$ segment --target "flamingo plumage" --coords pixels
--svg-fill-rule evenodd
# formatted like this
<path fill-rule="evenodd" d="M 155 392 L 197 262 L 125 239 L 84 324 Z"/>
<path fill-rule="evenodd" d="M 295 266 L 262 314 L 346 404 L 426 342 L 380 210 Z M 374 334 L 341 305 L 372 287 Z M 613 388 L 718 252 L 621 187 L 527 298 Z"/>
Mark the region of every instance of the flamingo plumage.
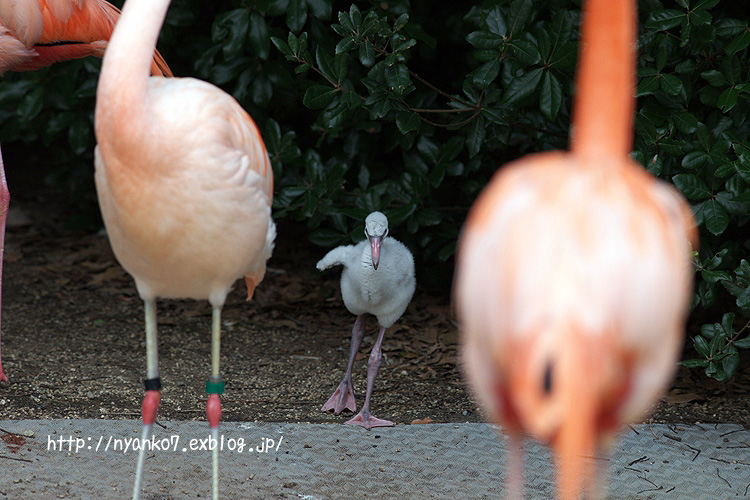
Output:
<path fill-rule="evenodd" d="M 462 331 L 462 361 L 468 379 L 480 403 L 510 437 L 509 498 L 522 498 L 521 436 L 528 434 L 551 445 L 557 459 L 558 499 L 577 500 L 585 490 L 594 498 L 601 493 L 601 479 L 588 460 L 607 449 L 621 426 L 642 417 L 667 386 L 677 366 L 692 287 L 690 253 L 697 245 L 697 235 L 690 207 L 674 187 L 660 182 L 628 157 L 632 143 L 636 19 L 634 0 L 585 0 L 573 119 L 571 151 L 533 154 L 502 167 L 471 209 L 459 245 L 454 293 Z"/>
<path fill-rule="evenodd" d="M 113 28 L 119 16 L 119 9 L 103 0 L 3 0 L 0 4 L 0 76 L 7 71 L 23 71 L 36 70 L 58 62 L 91 56 L 102 57 Z M 0 152 L 0 292 L 2 285 L 2 262 L 6 219 L 10 197 Z M 157 51 L 153 56 L 152 73 L 167 76 L 173 75 L 163 58 Z M 8 380 L 3 369 L 0 355 L 0 382 Z"/>
<path fill-rule="evenodd" d="M 190 78 L 149 77 L 150 59 L 171 0 L 127 0 L 105 55 L 97 92 L 95 130 L 98 143 L 95 155 L 95 179 L 102 215 L 115 256 L 133 279 L 145 305 L 147 366 L 146 393 L 143 403 L 143 440 L 147 439 L 155 419 L 160 399 L 157 345 L 156 298 L 207 299 L 213 308 L 211 370 L 206 390 L 209 394 L 206 412 L 214 440 L 218 438 L 223 384 L 219 368 L 221 308 L 232 285 L 244 275 L 250 300 L 256 285 L 261 281 L 274 244 L 275 226 L 271 217 L 273 182 L 272 168 L 264 143 L 253 120 L 232 97 L 209 83 Z M 139 455 L 133 498 L 139 498 L 146 446 Z M 213 450 L 213 496 L 218 499 L 218 447 Z"/>

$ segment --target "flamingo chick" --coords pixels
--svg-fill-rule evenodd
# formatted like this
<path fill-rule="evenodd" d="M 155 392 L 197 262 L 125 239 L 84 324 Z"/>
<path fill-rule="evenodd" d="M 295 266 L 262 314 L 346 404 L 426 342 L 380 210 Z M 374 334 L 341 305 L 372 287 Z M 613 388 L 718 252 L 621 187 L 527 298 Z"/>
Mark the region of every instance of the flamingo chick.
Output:
<path fill-rule="evenodd" d="M 0 75 L 9 70 L 14 71 L 36 70 L 56 62 L 92 56 L 102 57 L 113 28 L 119 16 L 119 10 L 104 0 L 3 0 L 0 4 Z M 10 196 L 6 180 L 1 151 L 0 153 L 0 298 L 2 287 L 2 269 L 5 229 Z M 152 67 L 152 75 L 172 76 L 171 72 L 159 53 L 155 51 Z M 0 382 L 7 382 L 8 378 L 3 371 L 0 349 Z"/>
<path fill-rule="evenodd" d="M 321 271 L 340 264 L 344 268 L 341 277 L 341 291 L 344 303 L 349 312 L 357 316 L 352 332 L 350 355 L 344 377 L 332 396 L 322 407 L 322 411 L 334 410 L 334 414 L 339 415 L 345 408 L 355 412 L 356 406 L 351 379 L 353 364 L 365 331 L 365 312 L 376 316 L 380 325 L 379 333 L 368 361 L 365 403 L 360 412 L 345 424 L 359 425 L 369 430 L 374 427 L 394 426 L 393 422 L 376 418 L 370 414 L 370 398 L 381 361 L 381 346 L 386 328 L 391 326 L 401 317 L 413 295 L 416 283 L 413 257 L 410 251 L 400 242 L 388 236 L 388 220 L 382 212 L 372 212 L 365 220 L 365 239 L 356 245 L 340 246 L 330 251 L 315 266 Z"/>
<path fill-rule="evenodd" d="M 522 498 L 521 436 L 527 433 L 553 446 L 558 472 L 558 499 L 578 500 L 582 491 L 597 499 L 603 484 L 587 460 L 606 448 L 622 425 L 642 417 L 665 389 L 677 366 L 691 292 L 690 245 L 698 246 L 691 208 L 673 187 L 660 182 L 628 157 L 632 141 L 636 19 L 633 0 L 586 0 L 584 13 L 571 151 L 534 154 L 507 165 L 497 173 L 472 208 L 459 245 L 454 296 L 462 325 L 463 368 L 481 404 L 511 437 L 509 498 Z"/>
<path fill-rule="evenodd" d="M 211 374 L 205 388 L 209 394 L 206 412 L 214 440 L 218 438 L 218 427 L 221 414 L 220 395 L 225 387 L 220 374 L 220 313 L 228 292 L 237 279 L 245 275 L 249 300 L 257 284 L 262 280 L 275 237 L 275 226 L 271 217 L 273 181 L 269 158 L 258 130 L 251 118 L 232 97 L 210 84 L 191 78 L 168 79 L 149 76 L 150 57 L 171 0 L 127 0 L 104 57 L 97 93 L 96 124 L 95 181 L 104 222 L 116 258 L 133 277 L 139 294 L 145 304 L 147 366 L 146 393 L 143 403 L 143 441 L 148 438 L 160 402 L 157 344 L 156 297 L 207 299 L 213 308 Z M 133 498 L 139 498 L 146 446 L 139 454 Z M 218 498 L 218 446 L 213 449 L 213 498 Z"/>

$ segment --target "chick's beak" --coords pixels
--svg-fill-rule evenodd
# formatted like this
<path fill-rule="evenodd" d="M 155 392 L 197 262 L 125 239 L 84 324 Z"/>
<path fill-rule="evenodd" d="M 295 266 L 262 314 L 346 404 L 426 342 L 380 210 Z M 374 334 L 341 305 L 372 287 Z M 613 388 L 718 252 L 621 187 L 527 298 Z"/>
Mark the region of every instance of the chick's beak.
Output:
<path fill-rule="evenodd" d="M 374 269 L 377 270 L 379 265 L 380 255 L 380 248 L 382 237 L 380 236 L 367 236 L 370 243 L 371 249 L 372 261 Z"/>

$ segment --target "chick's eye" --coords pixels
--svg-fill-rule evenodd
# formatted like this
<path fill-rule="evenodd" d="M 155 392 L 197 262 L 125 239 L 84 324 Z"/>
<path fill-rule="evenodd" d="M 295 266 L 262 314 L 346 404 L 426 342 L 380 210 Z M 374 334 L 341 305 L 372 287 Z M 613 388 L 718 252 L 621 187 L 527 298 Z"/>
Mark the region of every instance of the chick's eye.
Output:
<path fill-rule="evenodd" d="M 552 364 L 549 360 L 545 366 L 543 376 L 542 387 L 545 395 L 550 395 L 552 391 L 553 385 L 553 369 Z"/>

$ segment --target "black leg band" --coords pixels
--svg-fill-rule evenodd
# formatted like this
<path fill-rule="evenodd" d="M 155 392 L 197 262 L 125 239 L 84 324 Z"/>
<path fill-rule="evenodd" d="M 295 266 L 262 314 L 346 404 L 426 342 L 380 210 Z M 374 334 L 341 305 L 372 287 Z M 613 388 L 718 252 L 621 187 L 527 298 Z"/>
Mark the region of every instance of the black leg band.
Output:
<path fill-rule="evenodd" d="M 144 380 L 145 390 L 160 390 L 162 386 L 161 385 L 161 381 L 159 377 L 158 377 L 150 379 L 146 379 Z"/>

